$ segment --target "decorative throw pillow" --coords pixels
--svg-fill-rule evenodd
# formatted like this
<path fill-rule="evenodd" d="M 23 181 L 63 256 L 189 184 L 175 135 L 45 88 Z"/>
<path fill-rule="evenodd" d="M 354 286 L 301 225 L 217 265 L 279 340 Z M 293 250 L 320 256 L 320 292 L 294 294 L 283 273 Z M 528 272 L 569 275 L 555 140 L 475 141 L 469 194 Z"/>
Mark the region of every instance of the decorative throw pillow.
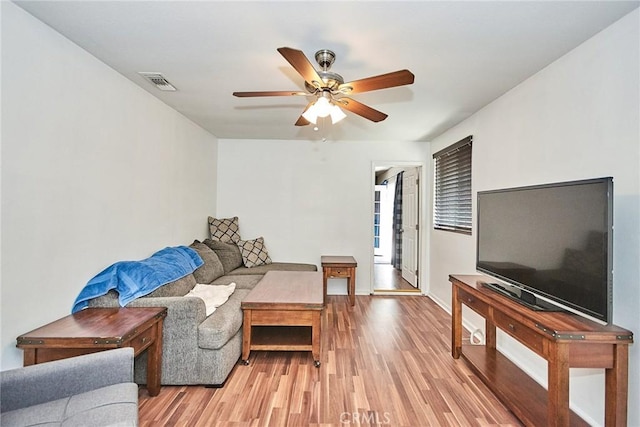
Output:
<path fill-rule="evenodd" d="M 214 251 L 223 265 L 224 274 L 228 274 L 233 270 L 243 265 L 243 261 L 239 247 L 234 243 L 228 243 L 207 239 L 202 242 Z"/>
<path fill-rule="evenodd" d="M 197 240 L 196 240 L 189 246 L 193 249 L 197 251 L 204 263 L 204 264 L 195 270 L 193 274 L 197 282 L 201 284 L 208 284 L 220 277 L 224 275 L 224 268 L 222 263 L 216 253 L 206 245 Z"/>
<path fill-rule="evenodd" d="M 241 238 L 239 232 L 238 217 L 218 219 L 209 216 L 208 220 L 210 231 L 210 236 L 211 240 L 225 242 L 238 242 Z"/>
<path fill-rule="evenodd" d="M 260 237 L 254 240 L 245 240 L 247 241 L 240 240 L 237 244 L 240 250 L 245 267 L 252 267 L 267 264 L 271 264 L 271 259 L 268 254 L 267 250 L 265 246 L 263 237 Z"/>

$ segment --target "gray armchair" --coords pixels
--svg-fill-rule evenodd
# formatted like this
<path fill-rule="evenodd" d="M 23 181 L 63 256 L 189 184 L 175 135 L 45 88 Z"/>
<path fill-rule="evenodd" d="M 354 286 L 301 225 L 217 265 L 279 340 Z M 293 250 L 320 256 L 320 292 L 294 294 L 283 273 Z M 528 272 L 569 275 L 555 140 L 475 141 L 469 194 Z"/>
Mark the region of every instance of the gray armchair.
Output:
<path fill-rule="evenodd" d="M 138 426 L 138 387 L 133 381 L 133 348 L 121 348 L 0 372 L 0 425 L 5 426 L 27 426 L 36 425 L 59 426 L 104 426 L 108 425 L 131 426 Z"/>

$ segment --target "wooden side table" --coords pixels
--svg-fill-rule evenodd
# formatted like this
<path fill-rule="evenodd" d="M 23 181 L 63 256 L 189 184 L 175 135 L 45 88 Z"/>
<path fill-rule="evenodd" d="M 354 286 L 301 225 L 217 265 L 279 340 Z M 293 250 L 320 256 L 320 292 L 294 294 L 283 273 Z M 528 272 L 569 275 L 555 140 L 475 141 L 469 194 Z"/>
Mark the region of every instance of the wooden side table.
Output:
<path fill-rule="evenodd" d="M 347 290 L 351 306 L 355 306 L 355 284 L 357 263 L 354 257 L 350 256 L 321 256 L 321 262 L 323 270 L 323 288 L 324 302 L 326 305 L 327 287 L 327 282 L 328 278 L 347 278 Z"/>
<path fill-rule="evenodd" d="M 16 346 L 24 350 L 24 366 L 62 359 L 109 349 L 124 347 L 133 347 L 135 357 L 148 350 L 147 386 L 150 396 L 157 396 L 160 390 L 162 347 L 162 325 L 168 309 L 164 307 L 141 307 L 139 308 L 88 308 L 55 321 L 18 337 Z"/>

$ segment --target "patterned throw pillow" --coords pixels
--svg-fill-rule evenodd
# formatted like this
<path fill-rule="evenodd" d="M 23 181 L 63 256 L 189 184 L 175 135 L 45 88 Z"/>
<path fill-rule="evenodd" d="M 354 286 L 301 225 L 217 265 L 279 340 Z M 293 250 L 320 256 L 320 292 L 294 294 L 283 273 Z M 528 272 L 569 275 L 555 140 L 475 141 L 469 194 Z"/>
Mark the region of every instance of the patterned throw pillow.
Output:
<path fill-rule="evenodd" d="M 208 219 L 211 240 L 225 242 L 238 242 L 241 238 L 239 232 L 238 217 L 218 219 L 209 216 Z"/>
<path fill-rule="evenodd" d="M 236 242 L 241 252 L 245 267 L 252 267 L 272 263 L 265 246 L 263 237 L 260 237 L 254 240 L 240 241 Z"/>

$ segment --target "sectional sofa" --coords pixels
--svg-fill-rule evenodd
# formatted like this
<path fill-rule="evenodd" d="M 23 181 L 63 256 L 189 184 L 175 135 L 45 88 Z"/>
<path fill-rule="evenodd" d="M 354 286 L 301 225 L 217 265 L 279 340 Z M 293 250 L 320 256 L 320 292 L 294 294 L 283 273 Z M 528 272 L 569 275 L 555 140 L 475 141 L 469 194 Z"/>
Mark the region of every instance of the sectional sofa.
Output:
<path fill-rule="evenodd" d="M 189 246 L 197 252 L 205 263 L 191 274 L 161 287 L 152 292 L 129 303 L 127 307 L 168 307 L 168 314 L 164 321 L 161 384 L 166 385 L 199 385 L 222 386 L 241 356 L 242 348 L 242 319 L 241 301 L 262 278 L 267 271 L 273 270 L 296 271 L 317 271 L 317 266 L 312 264 L 269 262 L 247 268 L 237 242 L 224 242 L 207 239 L 203 242 L 195 241 Z M 202 299 L 186 295 L 200 284 L 229 289 L 233 282 L 236 288 L 224 303 L 216 308 L 212 314 L 206 315 L 207 307 Z M 118 294 L 113 290 L 107 294 L 89 301 L 89 307 L 118 307 Z M 139 384 L 146 384 L 146 354 L 142 353 L 135 361 L 135 381 Z"/>

